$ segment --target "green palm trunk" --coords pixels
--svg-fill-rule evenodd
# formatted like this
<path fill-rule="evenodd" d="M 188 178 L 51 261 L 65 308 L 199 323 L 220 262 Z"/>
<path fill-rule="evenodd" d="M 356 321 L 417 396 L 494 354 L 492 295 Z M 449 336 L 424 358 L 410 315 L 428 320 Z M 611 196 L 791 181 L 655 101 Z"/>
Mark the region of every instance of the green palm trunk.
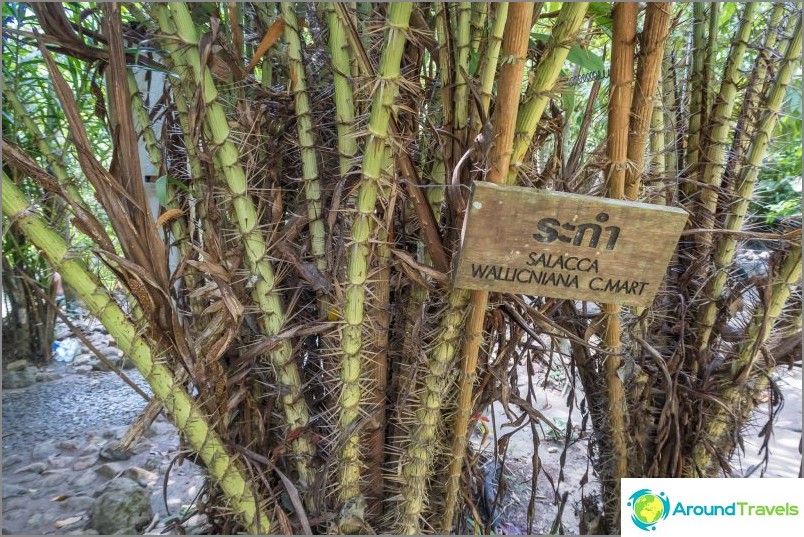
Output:
<path fill-rule="evenodd" d="M 133 73 L 128 71 L 128 83 L 134 120 L 142 138 L 151 162 L 158 173 L 162 167 L 162 154 L 156 136 L 150 123 L 149 116 Z M 183 217 L 170 221 L 170 228 L 173 235 L 174 243 L 178 249 L 181 257 L 184 258 L 188 252 L 190 247 L 186 226 Z M 176 198 L 176 186 L 168 182 L 166 190 L 166 198 L 165 202 L 167 208 L 179 208 Z M 190 280 L 193 280 L 192 267 L 184 277 L 190 276 Z M 193 283 L 188 283 L 189 289 L 194 287 Z"/>
<path fill-rule="evenodd" d="M 204 131 L 209 144 L 213 148 L 214 160 L 231 197 L 234 210 L 234 219 L 243 245 L 247 267 L 255 282 L 253 296 L 260 311 L 261 328 L 267 336 L 278 335 L 285 323 L 285 316 L 273 266 L 268 255 L 268 249 L 261 231 L 255 205 L 248 191 L 248 185 L 244 170 L 240 163 L 237 147 L 230 139 L 230 131 L 224 111 L 217 99 L 218 94 L 209 67 L 201 67 L 198 33 L 186 5 L 182 3 L 169 3 L 169 7 L 175 27 L 162 26 L 162 31 L 169 36 L 173 35 L 184 44 L 172 54 L 176 63 L 186 63 L 190 68 L 196 84 L 202 89 L 206 111 L 204 117 Z M 283 340 L 268 354 L 282 388 L 281 402 L 288 432 L 306 429 L 309 423 L 309 411 L 302 395 L 300 374 L 294 358 L 290 341 Z M 304 432 L 290 442 L 295 464 L 304 488 L 312 483 L 311 458 L 316 450 L 308 434 Z"/>
<path fill-rule="evenodd" d="M 346 176 L 356 165 L 355 158 L 358 151 L 358 147 L 355 130 L 355 110 L 351 79 L 352 58 L 347 38 L 346 30 L 332 3 L 327 3 L 327 12 L 329 24 L 329 47 L 332 60 L 338 139 L 338 144 L 340 171 L 341 176 Z"/>
<path fill-rule="evenodd" d="M 494 82 L 496 75 L 500 51 L 508 13 L 509 2 L 502 2 L 495 5 L 494 16 L 494 21 L 489 35 L 486 52 L 486 56 L 481 75 L 481 89 L 480 91 L 483 110 L 487 117 L 488 117 Z"/>
<path fill-rule="evenodd" d="M 521 106 L 517 116 L 516 133 L 510 168 L 506 181 L 509 185 L 516 183 L 517 174 L 523 169 L 525 156 L 532 141 L 539 121 L 551 97 L 550 92 L 554 87 L 570 49 L 572 40 L 579 31 L 589 4 L 588 2 L 578 2 L 576 3 L 564 3 L 559 13 L 545 52 L 534 72 L 534 76 L 528 87 L 525 100 Z"/>
<path fill-rule="evenodd" d="M 800 20 L 796 26 L 777 77 L 766 101 L 764 116 L 759 125 L 737 183 L 737 199 L 731 206 L 731 211 L 726 217 L 723 229 L 736 231 L 742 228 L 754 191 L 754 187 L 774 129 L 778 121 L 782 101 L 793 76 L 794 62 L 798 60 L 802 41 L 802 30 Z M 737 248 L 738 241 L 733 235 L 723 234 L 717 243 L 714 260 L 716 272 L 704 288 L 704 296 L 707 301 L 701 308 L 698 318 L 698 329 L 700 333 L 699 348 L 704 349 L 708 346 L 717 314 L 718 302 L 722 295 L 728 278 L 727 269 L 733 261 Z"/>
<path fill-rule="evenodd" d="M 748 389 L 746 384 L 760 354 L 761 347 L 767 342 L 775 323 L 790 295 L 793 287 L 800 284 L 802 273 L 802 249 L 800 245 L 795 245 L 789 249 L 781 263 L 779 274 L 771 284 L 771 297 L 766 308 L 763 304 L 759 304 L 746 331 L 746 337 L 738 346 L 736 356 L 731 362 L 732 377 L 719 395 L 722 405 L 714 406 L 714 415 L 708 417 L 705 429 L 707 438 L 711 441 L 715 449 L 719 449 L 724 443 L 728 443 L 730 432 L 734 430 L 732 423 L 734 411 L 740 415 L 744 412 L 743 403 L 744 392 Z M 686 475 L 693 477 L 708 477 L 713 458 L 712 454 L 707 448 L 708 443 L 698 442 L 693 450 L 691 459 L 685 469 Z M 763 375 L 761 382 L 767 382 Z"/>
<path fill-rule="evenodd" d="M 369 260 L 369 242 L 375 233 L 374 214 L 379 193 L 385 146 L 387 142 L 391 112 L 400 78 L 400 66 L 406 40 L 406 34 L 413 5 L 407 2 L 389 4 L 387 19 L 388 31 L 378 73 L 379 80 L 374 95 L 368 125 L 369 136 L 364 153 L 361 179 L 356 201 L 356 212 L 348 250 L 347 273 L 347 283 L 344 294 L 344 325 L 342 329 L 340 378 L 341 382 L 338 406 L 338 429 L 344 437 L 339 459 L 339 497 L 343 503 L 360 495 L 360 466 L 359 434 L 352 430 L 359 417 L 363 395 L 360 383 L 362 363 L 365 359 L 364 326 Z"/>
<path fill-rule="evenodd" d="M 321 193 L 314 136 L 313 136 L 309 97 L 307 91 L 305 70 L 302 61 L 301 44 L 297 19 L 293 7 L 293 2 L 280 2 L 282 16 L 285 22 L 284 34 L 287 43 L 290 74 L 290 91 L 294 94 L 297 131 L 301 152 L 303 181 L 309 221 L 310 247 L 317 269 L 323 273 L 327 272 L 326 247 L 326 235 L 322 215 Z"/>
<path fill-rule="evenodd" d="M 732 46 L 724 73 L 719 93 L 709 122 L 712 126 L 709 132 L 703 164 L 704 167 L 702 181 L 706 186 L 700 189 L 700 208 L 696 213 L 700 219 L 698 227 L 709 230 L 714 224 L 715 211 L 717 207 L 718 192 L 725 168 L 728 139 L 733 123 L 732 114 L 738 89 L 739 73 L 753 26 L 756 7 L 756 3 L 746 3 L 739 28 Z M 711 244 L 712 236 L 708 232 L 697 236 L 700 245 L 705 252 Z"/>
<path fill-rule="evenodd" d="M 458 15 L 457 19 L 456 46 L 456 55 L 454 79 L 455 86 L 454 93 L 455 127 L 457 135 L 463 140 L 469 118 L 468 109 L 468 89 L 466 80 L 462 74 L 462 70 L 468 73 L 469 69 L 469 63 L 471 32 L 471 2 L 458 2 L 457 7 Z"/>
<path fill-rule="evenodd" d="M 85 264 L 73 255 L 68 244 L 39 217 L 14 183 L 3 172 L 2 211 L 45 256 L 52 265 L 85 303 L 89 312 L 100 320 L 120 347 L 144 377 L 156 396 L 163 404 L 179 430 L 205 463 L 208 471 L 223 491 L 231 508 L 236 512 L 250 533 L 265 534 L 272 528 L 263 503 L 254 493 L 250 479 L 243 466 L 228 450 L 208 422 L 204 413 L 181 386 L 175 383 L 172 373 L 163 363 L 162 350 L 152 348 Z"/>
<path fill-rule="evenodd" d="M 447 310 L 442 316 L 433 349 L 429 354 L 422 386 L 414 412 L 415 425 L 411 429 L 402 461 L 402 501 L 399 507 L 398 530 L 401 534 L 413 535 L 421 533 L 421 520 L 427 497 L 427 481 L 431 474 L 436 452 L 436 442 L 442 418 L 442 408 L 447 397 L 449 387 L 452 381 L 449 372 L 454 369 L 457 353 L 460 347 L 463 323 L 467 310 L 470 291 L 456 288 L 450 295 Z M 455 485 L 459 485 L 460 473 L 456 476 L 450 476 L 450 481 L 456 481 Z M 451 486 L 449 490 L 451 495 L 458 492 L 457 486 Z M 451 505 L 456 503 L 447 501 L 447 506 Z"/>
<path fill-rule="evenodd" d="M 690 78 L 690 101 L 689 110 L 690 114 L 685 165 L 690 171 L 692 178 L 696 179 L 700 157 L 701 137 L 701 127 L 705 113 L 704 84 L 704 65 L 706 50 L 706 42 L 705 38 L 706 30 L 705 3 L 696 1 L 693 5 L 693 19 L 692 62 Z M 690 183 L 683 183 L 682 189 L 687 195 L 694 191 Z"/>

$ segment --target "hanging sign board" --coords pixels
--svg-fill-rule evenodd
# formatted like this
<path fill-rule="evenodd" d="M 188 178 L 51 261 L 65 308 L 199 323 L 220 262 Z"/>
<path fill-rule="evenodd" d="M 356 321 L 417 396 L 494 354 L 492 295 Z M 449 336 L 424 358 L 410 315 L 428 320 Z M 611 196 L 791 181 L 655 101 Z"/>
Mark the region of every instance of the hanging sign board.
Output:
<path fill-rule="evenodd" d="M 455 286 L 462 288 L 649 307 L 658 290 L 688 216 L 684 210 L 677 208 L 487 183 L 475 182 L 462 232 L 462 244 L 455 273 Z"/>

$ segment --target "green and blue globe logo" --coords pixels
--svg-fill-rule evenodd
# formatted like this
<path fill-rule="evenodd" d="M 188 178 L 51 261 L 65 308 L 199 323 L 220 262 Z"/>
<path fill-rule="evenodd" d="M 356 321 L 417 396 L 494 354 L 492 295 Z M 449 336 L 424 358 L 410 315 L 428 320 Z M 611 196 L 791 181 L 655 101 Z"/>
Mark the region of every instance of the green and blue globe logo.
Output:
<path fill-rule="evenodd" d="M 655 493 L 648 489 L 641 489 L 631 495 L 627 504 L 632 509 L 631 516 L 632 522 L 639 528 L 645 531 L 655 530 L 658 522 L 665 519 L 669 515 L 670 507 L 670 503 L 667 495 L 663 492 Z"/>

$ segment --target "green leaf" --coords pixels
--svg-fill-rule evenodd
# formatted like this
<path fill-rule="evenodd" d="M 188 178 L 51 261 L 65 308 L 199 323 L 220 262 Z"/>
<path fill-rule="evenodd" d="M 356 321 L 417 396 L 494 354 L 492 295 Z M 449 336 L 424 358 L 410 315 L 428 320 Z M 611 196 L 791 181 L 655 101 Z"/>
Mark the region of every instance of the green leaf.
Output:
<path fill-rule="evenodd" d="M 167 207 L 167 196 L 168 176 L 164 175 L 158 178 L 155 182 L 155 188 L 157 199 L 159 203 L 162 207 Z"/>
<path fill-rule="evenodd" d="M 562 101 L 564 108 L 567 115 L 565 117 L 569 118 L 574 109 L 575 97 L 573 89 L 569 88 L 567 91 L 562 94 Z"/>
<path fill-rule="evenodd" d="M 604 70 L 604 62 L 602 58 L 586 49 L 582 48 L 578 45 L 574 45 L 570 50 L 567 60 L 591 72 L 602 71 Z"/>
<path fill-rule="evenodd" d="M 580 66 L 588 71 L 604 71 L 604 63 L 603 58 L 577 45 L 571 47 L 566 59 L 572 63 Z M 530 40 L 529 47 L 534 48 L 537 42 L 546 42 L 550 39 L 550 35 L 534 32 L 530 36 Z"/>
<path fill-rule="evenodd" d="M 470 53 L 468 69 L 468 73 L 473 76 L 477 73 L 478 65 L 479 67 L 480 56 L 478 52 L 470 49 Z"/>
<path fill-rule="evenodd" d="M 612 4 L 606 2 L 591 2 L 587 10 L 588 13 L 599 27 L 611 38 L 613 31 Z"/>

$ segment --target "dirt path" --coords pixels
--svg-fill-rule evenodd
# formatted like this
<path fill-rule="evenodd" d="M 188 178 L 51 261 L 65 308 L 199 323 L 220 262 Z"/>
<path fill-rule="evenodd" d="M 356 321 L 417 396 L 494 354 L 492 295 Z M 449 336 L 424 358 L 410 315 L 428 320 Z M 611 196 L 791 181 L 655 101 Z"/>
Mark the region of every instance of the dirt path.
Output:
<path fill-rule="evenodd" d="M 23 389 L 3 390 L 3 534 L 97 534 L 90 526 L 90 515 L 107 509 L 106 516 L 118 516 L 109 505 L 98 500 L 110 481 L 135 482 L 144 493 L 143 514 L 148 520 L 144 528 L 165 529 L 156 527 L 168 514 L 162 492 L 163 479 L 170 461 L 177 455 L 178 438 L 174 427 L 160 417 L 128 454 L 112 449 L 145 404 L 143 399 L 111 372 L 75 373 L 71 365 L 61 363 L 57 368 L 64 376 L 58 380 L 38 383 Z M 172 513 L 189 504 L 202 485 L 199 469 L 188 461 L 181 466 L 174 466 L 169 476 L 167 501 Z M 147 383 L 135 372 L 128 371 L 133 380 L 147 391 Z"/>

